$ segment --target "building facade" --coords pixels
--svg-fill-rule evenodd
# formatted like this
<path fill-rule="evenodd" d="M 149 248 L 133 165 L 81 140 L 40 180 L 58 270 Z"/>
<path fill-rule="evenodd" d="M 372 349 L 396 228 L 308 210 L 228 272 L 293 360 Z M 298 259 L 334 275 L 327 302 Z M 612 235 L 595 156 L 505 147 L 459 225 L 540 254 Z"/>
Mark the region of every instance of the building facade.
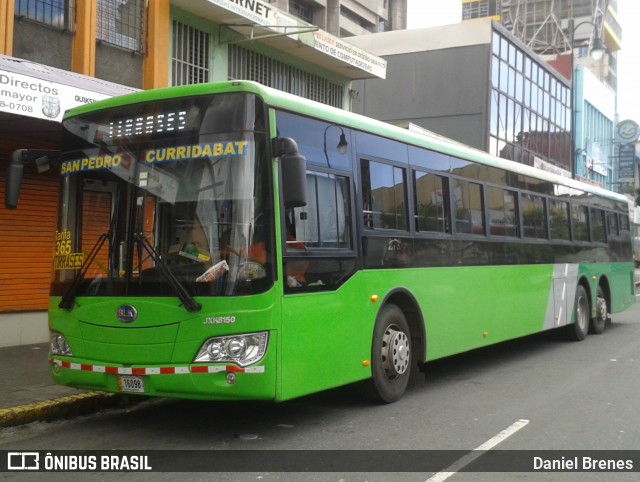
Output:
<path fill-rule="evenodd" d="M 385 81 L 372 79 L 354 82 L 353 87 L 358 95 L 354 110 L 369 116 L 401 125 L 411 123 L 498 156 L 571 176 L 571 113 L 570 82 L 497 23 L 485 18 L 475 22 L 399 32 L 389 32 L 365 38 L 359 37 L 348 39 L 357 45 L 368 44 L 368 49 L 388 60 L 388 75 Z M 396 92 L 389 96 L 385 91 Z"/>
<path fill-rule="evenodd" d="M 288 2 L 257 0 L 0 0 L 0 195 L 6 187 L 5 171 L 13 151 L 22 148 L 57 149 L 59 145 L 60 123 L 64 110 L 73 106 L 141 89 L 237 79 L 251 80 L 340 108 L 350 108 L 353 92 L 350 84 L 357 79 L 386 77 L 386 61 L 341 39 L 339 35 L 345 32 L 371 32 L 402 24 L 404 0 L 340 0 Z M 0 346 L 43 342 L 48 338 L 46 315 L 58 200 L 58 175 L 39 174 L 26 170 L 18 210 L 0 209 L 0 245 L 7 256 L 0 271 Z M 331 12 L 340 12 L 335 24 Z"/>
<path fill-rule="evenodd" d="M 499 22 L 512 34 L 535 52 L 542 55 L 548 54 L 555 55 L 592 47 L 596 38 L 603 41 L 607 51 L 599 62 L 592 65 L 595 74 L 613 89 L 617 87 L 617 53 L 622 47 L 622 31 L 618 18 L 617 0 L 462 0 L 462 21 L 490 17 Z"/>
<path fill-rule="evenodd" d="M 407 0 L 368 0 L 270 0 L 279 10 L 285 11 L 338 37 L 347 37 L 393 30 L 406 30 Z"/>
<path fill-rule="evenodd" d="M 618 120 L 616 111 L 617 77 L 617 53 L 622 47 L 622 31 L 618 18 L 617 0 L 462 0 L 462 17 L 465 22 L 490 16 L 528 47 L 560 72 L 570 83 L 573 93 L 572 103 L 574 156 L 572 173 L 576 178 L 610 189 L 622 191 L 626 189 L 618 177 L 617 149 L 614 133 Z M 589 52 L 602 45 L 605 49 L 601 58 L 595 59 Z"/>

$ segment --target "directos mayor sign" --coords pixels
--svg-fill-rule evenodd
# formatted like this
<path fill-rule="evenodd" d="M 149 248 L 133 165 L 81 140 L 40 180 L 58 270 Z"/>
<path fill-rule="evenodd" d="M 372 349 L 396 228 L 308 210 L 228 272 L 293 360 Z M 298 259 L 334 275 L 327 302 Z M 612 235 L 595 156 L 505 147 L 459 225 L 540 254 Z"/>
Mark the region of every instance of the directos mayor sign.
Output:
<path fill-rule="evenodd" d="M 108 98 L 111 96 L 79 88 L 45 80 L 8 71 L 0 70 L 0 112 L 4 112 L 24 116 L 59 122 L 61 121 L 64 111 L 76 106 Z"/>

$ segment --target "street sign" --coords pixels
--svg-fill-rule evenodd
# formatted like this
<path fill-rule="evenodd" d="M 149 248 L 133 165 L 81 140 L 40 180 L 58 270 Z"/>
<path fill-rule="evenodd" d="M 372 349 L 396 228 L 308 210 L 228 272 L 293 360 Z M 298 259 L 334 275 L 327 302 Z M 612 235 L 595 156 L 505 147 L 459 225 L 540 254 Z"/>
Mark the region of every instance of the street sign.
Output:
<path fill-rule="evenodd" d="M 618 163 L 619 167 L 618 174 L 619 181 L 626 182 L 633 182 L 635 178 L 635 162 L 636 158 L 635 153 L 635 144 L 621 144 L 618 148 Z"/>
<path fill-rule="evenodd" d="M 625 120 L 620 122 L 616 125 L 616 129 L 615 133 L 616 137 L 616 141 L 621 144 L 633 144 L 640 139 L 640 127 L 635 121 L 631 120 Z"/>

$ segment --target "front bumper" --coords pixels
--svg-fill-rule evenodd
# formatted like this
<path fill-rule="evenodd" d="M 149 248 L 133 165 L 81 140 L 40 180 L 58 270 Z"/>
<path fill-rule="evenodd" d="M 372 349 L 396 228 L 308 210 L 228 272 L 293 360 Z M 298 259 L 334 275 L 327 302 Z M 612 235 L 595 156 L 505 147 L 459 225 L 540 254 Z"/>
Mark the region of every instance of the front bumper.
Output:
<path fill-rule="evenodd" d="M 49 360 L 53 380 L 59 384 L 78 388 L 131 395 L 214 400 L 271 400 L 275 398 L 276 376 L 275 365 L 270 363 L 268 354 L 258 365 L 241 368 L 232 364 L 183 364 L 177 365 L 127 366 L 110 363 L 105 364 L 91 360 L 79 359 L 71 357 L 51 356 Z M 123 379 L 136 379 L 142 391 L 131 391 L 122 383 Z"/>

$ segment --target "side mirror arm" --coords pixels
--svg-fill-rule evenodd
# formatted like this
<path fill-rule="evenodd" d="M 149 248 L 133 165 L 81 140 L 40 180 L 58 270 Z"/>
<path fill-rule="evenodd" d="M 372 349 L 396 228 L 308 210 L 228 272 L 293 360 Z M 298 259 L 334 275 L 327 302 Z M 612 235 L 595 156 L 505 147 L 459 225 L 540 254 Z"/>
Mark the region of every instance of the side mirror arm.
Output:
<path fill-rule="evenodd" d="M 7 170 L 5 196 L 5 207 L 8 209 L 17 209 L 25 165 L 32 164 L 36 165 L 39 173 L 48 171 L 50 159 L 59 157 L 60 152 L 56 151 L 36 149 L 21 149 L 13 152 L 10 163 Z"/>

